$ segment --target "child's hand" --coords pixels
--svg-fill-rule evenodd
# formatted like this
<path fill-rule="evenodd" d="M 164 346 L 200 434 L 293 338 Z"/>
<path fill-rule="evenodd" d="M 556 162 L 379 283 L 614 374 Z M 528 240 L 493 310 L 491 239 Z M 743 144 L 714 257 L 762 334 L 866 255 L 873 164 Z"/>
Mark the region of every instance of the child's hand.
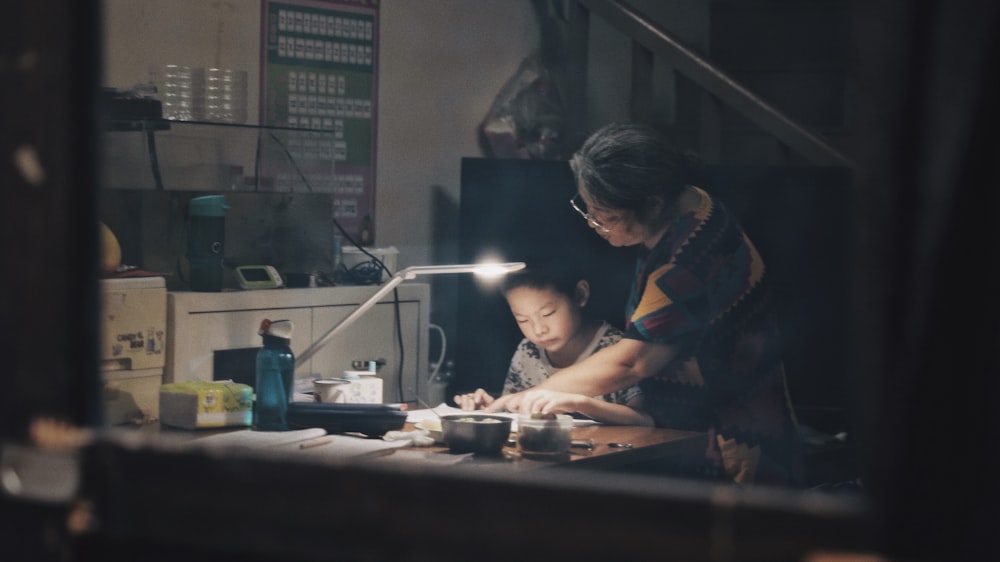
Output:
<path fill-rule="evenodd" d="M 488 412 L 501 412 L 505 411 L 510 412 L 518 412 L 519 408 L 519 402 L 526 391 L 521 391 L 515 393 L 502 395 L 491 402 L 492 403 L 483 409 Z"/>
<path fill-rule="evenodd" d="M 473 393 L 462 394 L 454 396 L 454 401 L 457 407 L 463 410 L 476 410 L 484 408 L 488 406 L 494 402 L 494 398 L 481 388 L 477 388 Z"/>

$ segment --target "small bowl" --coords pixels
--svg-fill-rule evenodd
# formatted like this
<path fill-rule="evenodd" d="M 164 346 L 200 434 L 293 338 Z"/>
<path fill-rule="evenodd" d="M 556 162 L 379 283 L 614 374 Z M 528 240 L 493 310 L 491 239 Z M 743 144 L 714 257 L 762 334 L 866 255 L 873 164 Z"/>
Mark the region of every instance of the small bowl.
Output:
<path fill-rule="evenodd" d="M 518 418 L 518 445 L 522 455 L 526 458 L 546 460 L 557 459 L 568 455 L 572 442 L 573 417 L 565 414 L 559 414 L 553 419 L 540 419 L 530 414 L 521 414 Z"/>
<path fill-rule="evenodd" d="M 510 434 L 512 422 L 510 418 L 505 417 L 471 413 L 446 415 L 441 417 L 443 440 L 453 453 L 472 453 L 484 455 L 499 455 Z"/>

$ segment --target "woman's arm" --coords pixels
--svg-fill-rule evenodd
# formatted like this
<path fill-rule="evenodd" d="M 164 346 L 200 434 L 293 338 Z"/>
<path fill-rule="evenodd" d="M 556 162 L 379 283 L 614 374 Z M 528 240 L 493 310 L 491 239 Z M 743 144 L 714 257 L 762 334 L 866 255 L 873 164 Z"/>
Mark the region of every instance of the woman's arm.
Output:
<path fill-rule="evenodd" d="M 634 385 L 643 379 L 658 374 L 676 354 L 676 350 L 673 346 L 647 342 L 634 339 L 624 338 L 614 344 L 598 351 L 578 363 L 557 372 L 538 386 L 556 391 L 575 392 L 590 396 L 602 395 Z"/>
<path fill-rule="evenodd" d="M 578 363 L 562 369 L 534 388 L 592 396 L 602 395 L 634 385 L 643 379 L 656 374 L 662 370 L 677 353 L 677 349 L 672 345 L 646 342 L 639 340 L 624 338 L 616 343 L 598 351 Z M 530 390 L 501 396 L 486 408 L 489 412 L 505 409 L 512 411 L 539 411 L 535 409 L 521 409 L 521 401 Z"/>
<path fill-rule="evenodd" d="M 539 411 L 543 413 L 579 413 L 585 415 L 598 422 L 615 425 L 631 425 L 654 426 L 653 419 L 647 414 L 625 405 L 608 402 L 604 400 L 579 394 L 567 393 L 537 388 L 526 392 L 526 399 L 522 404 L 530 401 L 534 409 L 529 411 Z"/>

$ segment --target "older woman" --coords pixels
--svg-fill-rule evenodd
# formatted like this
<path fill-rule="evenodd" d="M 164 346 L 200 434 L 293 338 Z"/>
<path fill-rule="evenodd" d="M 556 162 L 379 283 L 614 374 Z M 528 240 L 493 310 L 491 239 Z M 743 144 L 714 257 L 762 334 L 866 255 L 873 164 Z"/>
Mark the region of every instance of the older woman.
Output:
<path fill-rule="evenodd" d="M 762 258 L 733 216 L 704 190 L 688 184 L 688 161 L 651 128 L 633 124 L 613 124 L 596 131 L 570 160 L 579 192 L 569 201 L 595 232 L 613 246 L 638 246 L 639 256 L 626 313 L 626 333 L 624 339 L 559 372 L 532 389 L 498 398 L 488 409 L 544 413 L 562 392 L 598 395 L 639 384 L 644 395 L 644 407 L 658 426 L 707 432 L 709 441 L 701 473 L 742 483 L 795 483 L 801 471 L 799 443 L 786 385 L 776 321 Z"/>

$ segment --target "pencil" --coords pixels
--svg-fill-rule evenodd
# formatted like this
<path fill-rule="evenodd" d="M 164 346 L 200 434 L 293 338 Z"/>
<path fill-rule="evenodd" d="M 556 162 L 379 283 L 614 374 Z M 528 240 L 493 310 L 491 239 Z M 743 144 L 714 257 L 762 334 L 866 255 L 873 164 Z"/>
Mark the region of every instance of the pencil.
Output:
<path fill-rule="evenodd" d="M 319 446 L 330 443 L 333 439 L 329 437 L 317 439 L 310 441 L 304 442 L 299 445 L 299 449 L 305 449 Z"/>

